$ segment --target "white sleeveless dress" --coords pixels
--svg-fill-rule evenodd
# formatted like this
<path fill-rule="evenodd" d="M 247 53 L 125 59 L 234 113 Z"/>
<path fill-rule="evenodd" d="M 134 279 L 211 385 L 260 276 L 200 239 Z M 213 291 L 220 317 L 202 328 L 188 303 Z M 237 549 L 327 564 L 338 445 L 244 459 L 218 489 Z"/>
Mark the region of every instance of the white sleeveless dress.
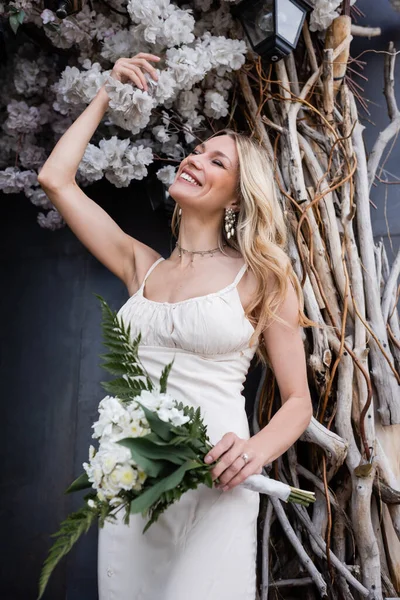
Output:
<path fill-rule="evenodd" d="M 142 534 L 146 520 L 140 515 L 130 515 L 130 526 L 123 524 L 123 511 L 118 512 L 118 522 L 105 522 L 104 528 L 99 528 L 98 549 L 98 574 L 99 600 L 256 600 L 256 577 L 257 519 L 259 508 L 259 494 L 236 486 L 225 492 L 202 484 L 197 489 L 186 492 L 179 501 L 169 507 L 146 532 Z M 164 365 L 175 359 L 168 380 L 168 391 L 174 398 L 201 409 L 212 445 L 216 444 L 230 430 L 247 440 L 250 436 L 242 391 L 245 378 L 257 345 L 248 346 L 254 328 L 246 317 L 236 288 L 247 267 L 243 265 L 234 281 L 220 291 L 174 303 L 152 301 L 144 297 L 143 291 L 146 279 L 162 258 L 161 256 L 149 269 L 139 290 L 128 299 L 118 312 L 126 324 L 130 323 L 133 338 L 141 331 L 142 341 L 139 347 L 139 356 L 153 381 L 158 382 Z"/>

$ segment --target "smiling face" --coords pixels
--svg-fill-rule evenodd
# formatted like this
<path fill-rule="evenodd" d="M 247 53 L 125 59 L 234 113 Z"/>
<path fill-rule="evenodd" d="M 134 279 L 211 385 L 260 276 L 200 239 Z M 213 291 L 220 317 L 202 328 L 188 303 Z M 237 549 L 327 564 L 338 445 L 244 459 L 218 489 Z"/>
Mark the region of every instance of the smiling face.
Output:
<path fill-rule="evenodd" d="M 235 141 L 229 135 L 220 135 L 212 138 L 197 146 L 190 155 L 181 162 L 174 181 L 169 189 L 169 194 L 182 208 L 196 207 L 211 213 L 228 207 L 237 208 L 237 187 L 239 168 L 239 160 Z"/>

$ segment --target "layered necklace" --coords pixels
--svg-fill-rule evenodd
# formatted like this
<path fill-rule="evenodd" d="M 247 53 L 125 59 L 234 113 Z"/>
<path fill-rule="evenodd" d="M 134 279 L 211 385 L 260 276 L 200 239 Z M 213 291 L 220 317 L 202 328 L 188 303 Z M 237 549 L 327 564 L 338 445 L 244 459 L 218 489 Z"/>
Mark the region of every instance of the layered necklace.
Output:
<path fill-rule="evenodd" d="M 178 241 L 176 243 L 176 247 L 178 248 L 179 256 L 180 257 L 185 253 L 193 255 L 191 257 L 191 263 L 193 263 L 194 256 L 195 254 L 199 254 L 202 256 L 206 255 L 210 255 L 212 258 L 216 252 L 221 251 L 221 248 L 219 247 L 213 249 L 207 250 L 190 251 L 185 249 L 181 247 Z M 226 243 L 223 243 L 222 246 L 226 246 Z"/>

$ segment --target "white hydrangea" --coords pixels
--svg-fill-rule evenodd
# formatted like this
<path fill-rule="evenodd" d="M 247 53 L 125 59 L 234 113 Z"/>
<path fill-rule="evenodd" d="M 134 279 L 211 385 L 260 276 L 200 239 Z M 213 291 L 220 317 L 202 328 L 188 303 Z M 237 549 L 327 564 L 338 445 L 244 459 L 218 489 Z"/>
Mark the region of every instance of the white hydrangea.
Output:
<path fill-rule="evenodd" d="M 168 187 L 174 182 L 176 174 L 177 169 L 171 165 L 168 165 L 158 170 L 156 173 L 157 178 L 165 185 Z"/>
<path fill-rule="evenodd" d="M 44 9 L 40 15 L 40 16 L 44 25 L 50 22 L 55 21 L 57 17 L 53 11 L 49 9 Z"/>
<path fill-rule="evenodd" d="M 40 128 L 41 115 L 37 106 L 30 106 L 24 101 L 11 100 L 11 101 L 7 106 L 8 117 L 5 121 L 2 126 L 5 132 L 10 134 L 13 132 L 21 133 L 34 132 Z"/>
<path fill-rule="evenodd" d="M 202 91 L 200 88 L 192 88 L 194 89 L 184 91 L 180 93 L 176 103 L 176 108 L 178 112 L 184 119 L 188 118 L 192 115 L 195 110 L 199 108 Z"/>
<path fill-rule="evenodd" d="M 125 158 L 132 167 L 134 172 L 133 179 L 139 180 L 144 178 L 147 174 L 147 166 L 153 162 L 153 154 L 151 148 L 146 148 L 141 145 L 132 144 L 127 150 L 125 154 Z"/>
<path fill-rule="evenodd" d="M 340 13 L 339 8 L 342 3 L 342 0 L 311 0 L 314 8 L 310 16 L 310 31 L 323 31 L 327 29 L 335 18 L 339 16 Z M 351 0 L 350 5 L 354 4 L 356 0 Z"/>
<path fill-rule="evenodd" d="M 37 221 L 40 226 L 45 229 L 56 230 L 65 226 L 65 222 L 62 216 L 57 209 L 53 208 L 47 214 L 41 213 L 43 212 L 38 213 L 37 217 Z"/>
<path fill-rule="evenodd" d="M 0 189 L 4 194 L 18 193 L 22 191 L 24 192 L 33 185 L 37 183 L 37 175 L 35 171 L 30 170 L 22 171 L 17 167 L 7 167 L 6 169 L 0 172 Z"/>
<path fill-rule="evenodd" d="M 208 52 L 212 68 L 216 68 L 218 76 L 223 76 L 228 72 L 240 69 L 243 65 L 245 61 L 245 56 L 247 49 L 246 43 L 242 40 L 232 39 L 226 38 L 222 36 L 213 36 L 207 32 L 202 38 L 201 49 Z"/>
<path fill-rule="evenodd" d="M 204 113 L 208 116 L 212 118 L 219 118 L 227 116 L 229 111 L 229 106 L 225 99 L 219 92 L 207 91 L 205 95 L 205 100 Z"/>
<path fill-rule="evenodd" d="M 172 71 L 177 84 L 181 90 L 190 89 L 196 83 L 202 80 L 205 76 L 207 72 L 212 66 L 208 53 L 202 51 L 201 47 L 192 48 L 187 46 L 183 46 L 179 48 L 171 48 L 166 51 L 166 64 Z"/>
<path fill-rule="evenodd" d="M 44 148 L 31 143 L 28 140 L 25 146 L 22 148 L 19 154 L 19 160 L 22 166 L 27 169 L 39 169 L 43 165 L 47 158 Z"/>
<path fill-rule="evenodd" d="M 189 10 L 176 9 L 164 22 L 162 32 L 162 38 L 156 40 L 160 43 L 162 43 L 169 47 L 184 44 L 190 44 L 194 39 L 194 31 L 195 21 Z"/>
<path fill-rule="evenodd" d="M 134 87 L 130 84 L 125 84 L 117 80 L 110 76 L 108 76 L 105 84 L 105 88 L 110 98 L 109 107 L 111 109 L 110 118 L 115 124 L 136 134 L 146 127 L 149 122 L 152 109 L 156 106 L 156 101 L 146 92 Z"/>
<path fill-rule="evenodd" d="M 145 45 L 141 36 L 135 27 L 131 27 L 128 29 L 123 29 L 112 32 L 112 34 L 103 39 L 102 49 L 100 53 L 103 58 L 113 63 L 115 63 L 120 57 L 130 57 L 142 51 L 146 52 L 149 48 Z"/>
<path fill-rule="evenodd" d="M 218 9 L 205 12 L 202 16 L 202 18 L 196 21 L 194 31 L 196 37 L 201 37 L 204 33 L 208 32 L 214 35 L 224 36 L 228 36 L 232 33 L 236 33 L 237 25 L 232 16 L 228 5 L 222 4 Z"/>
<path fill-rule="evenodd" d="M 191 9 L 181 9 L 167 0 L 129 0 L 127 8 L 133 22 L 140 24 L 140 30 L 146 43 L 155 44 L 167 47 L 191 43 L 194 39 L 193 31 L 195 23 Z"/>
<path fill-rule="evenodd" d="M 84 63 L 88 67 L 85 71 L 81 71 L 76 67 L 67 66 L 62 73 L 59 81 L 53 85 L 52 90 L 56 93 L 57 99 L 61 107 L 63 103 L 80 105 L 89 104 L 108 77 L 109 71 L 103 72 L 99 63 L 96 62 L 92 64 L 89 61 Z"/>
<path fill-rule="evenodd" d="M 166 19 L 175 7 L 171 5 L 170 0 L 128 0 L 127 9 L 132 20 L 132 21 L 146 25 L 150 25 L 160 19 Z"/>
<path fill-rule="evenodd" d="M 89 143 L 85 150 L 84 154 L 78 168 L 81 175 L 83 175 L 87 183 L 99 180 L 103 177 L 104 171 L 108 166 L 108 162 L 105 154 L 102 149 L 99 148 L 94 145 Z"/>
<path fill-rule="evenodd" d="M 25 194 L 30 200 L 33 205 L 49 210 L 55 207 L 54 206 L 44 191 L 41 187 L 32 187 L 25 190 Z"/>
<path fill-rule="evenodd" d="M 39 57 L 38 60 L 30 60 L 19 56 L 17 60 L 14 61 L 13 73 L 13 77 L 15 88 L 19 94 L 27 96 L 43 92 L 48 82 L 48 76 L 46 70 L 47 65 L 43 57 Z"/>

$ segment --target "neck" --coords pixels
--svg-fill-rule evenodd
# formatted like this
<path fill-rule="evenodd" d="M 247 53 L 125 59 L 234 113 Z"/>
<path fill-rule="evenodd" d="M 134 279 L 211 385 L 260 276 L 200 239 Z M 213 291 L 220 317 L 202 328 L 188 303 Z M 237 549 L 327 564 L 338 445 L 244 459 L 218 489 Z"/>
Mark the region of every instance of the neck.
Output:
<path fill-rule="evenodd" d="M 213 249 L 218 247 L 221 226 L 220 217 L 217 217 L 205 220 L 196 215 L 196 216 L 182 215 L 180 224 L 178 242 L 181 247 L 189 251 L 204 251 Z"/>

